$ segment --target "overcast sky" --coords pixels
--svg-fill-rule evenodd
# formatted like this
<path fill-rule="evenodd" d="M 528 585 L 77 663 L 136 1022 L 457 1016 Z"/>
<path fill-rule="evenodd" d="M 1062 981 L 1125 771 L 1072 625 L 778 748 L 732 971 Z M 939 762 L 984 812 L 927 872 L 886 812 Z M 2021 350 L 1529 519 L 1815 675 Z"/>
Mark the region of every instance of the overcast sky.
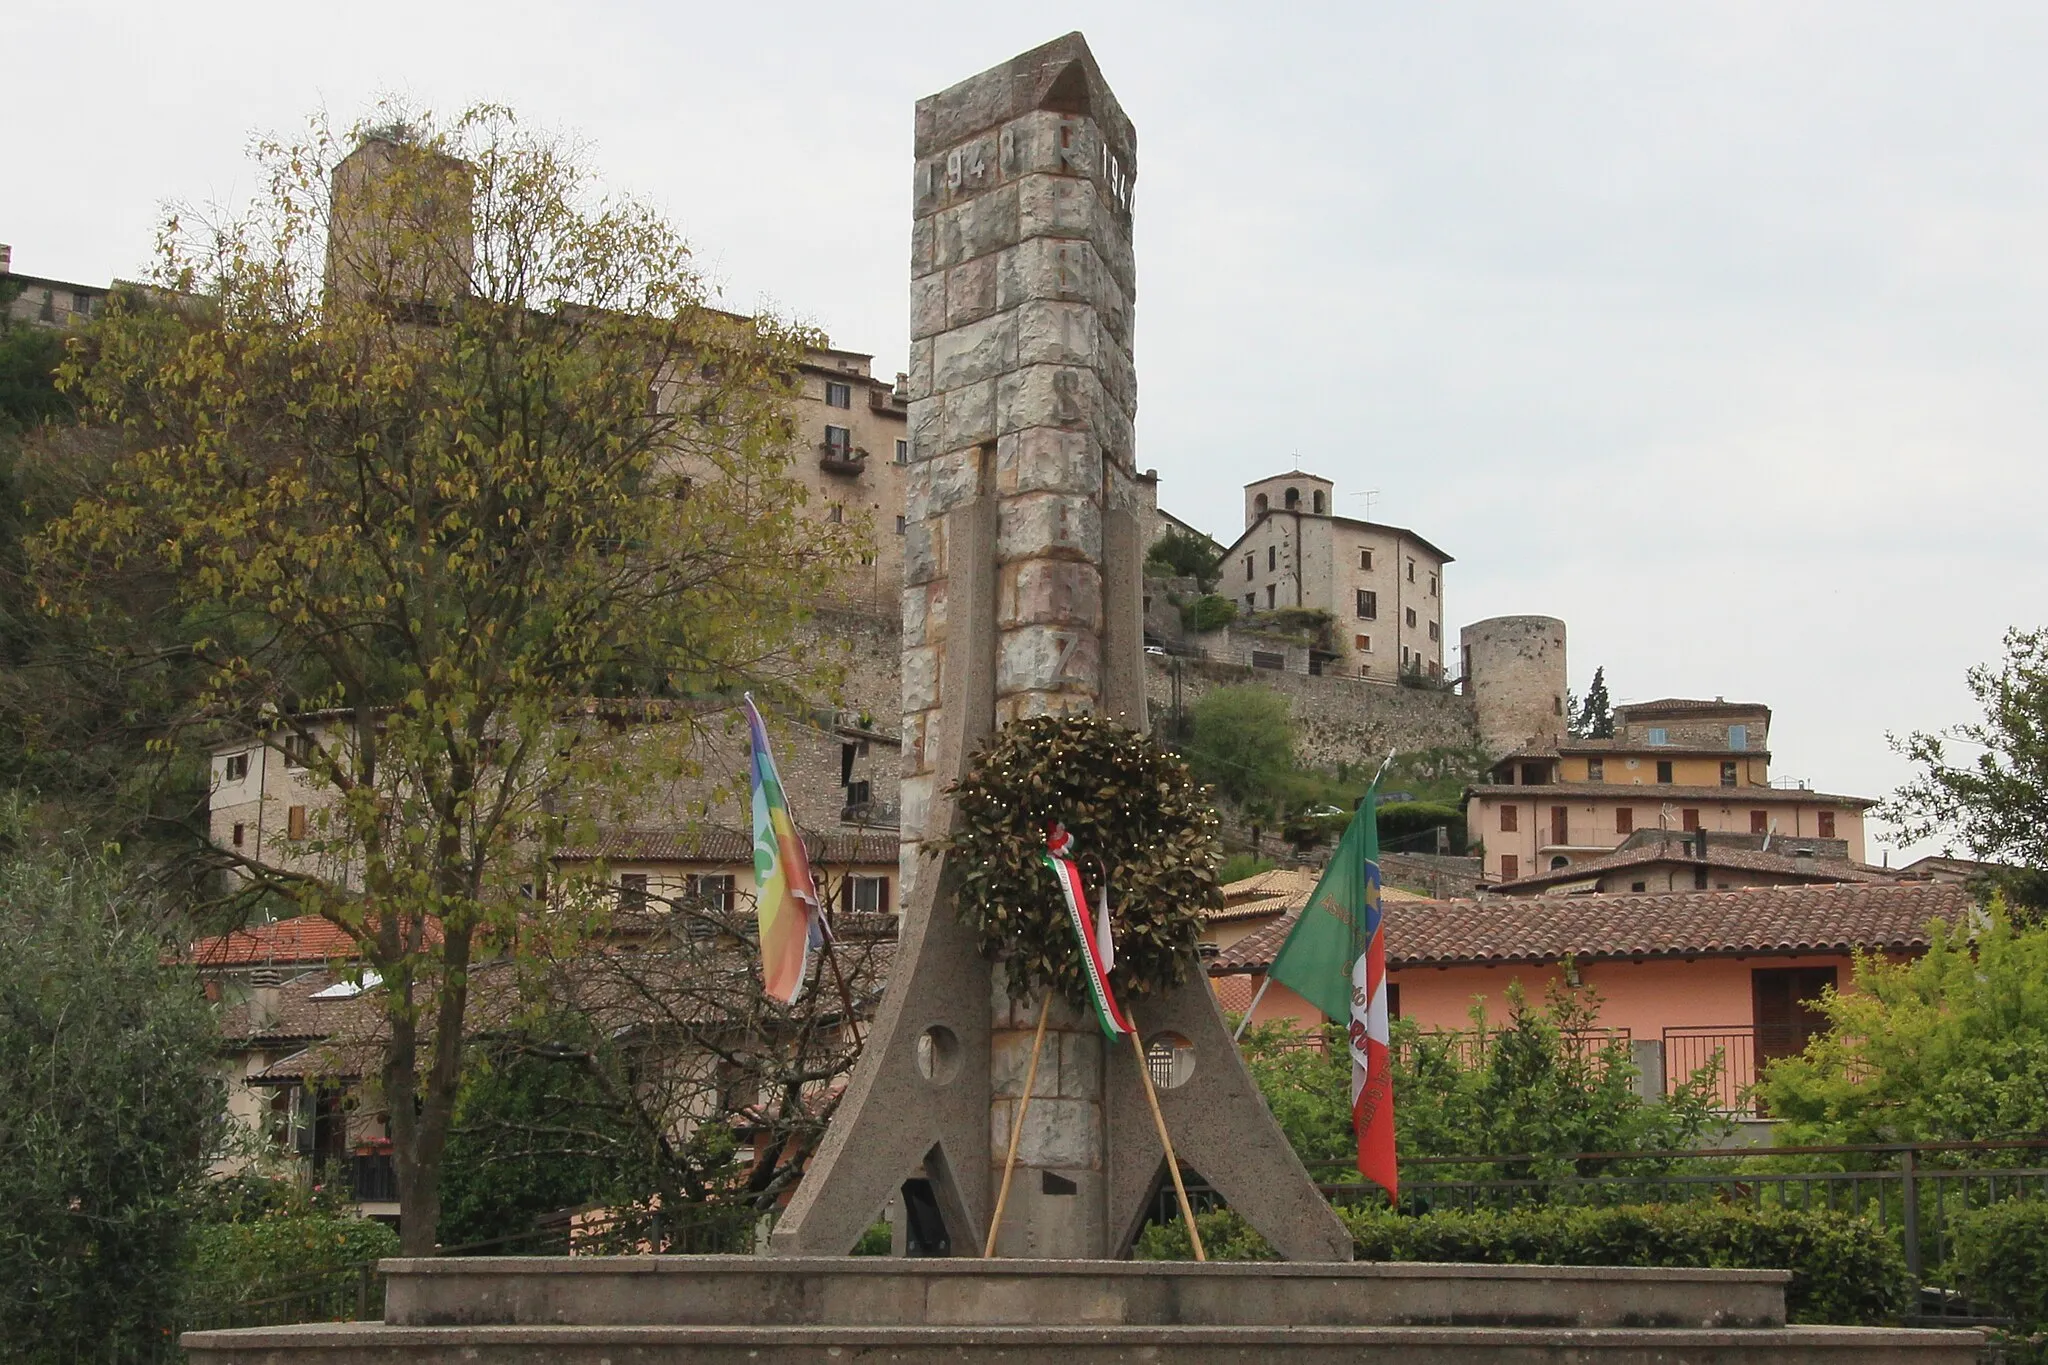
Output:
<path fill-rule="evenodd" d="M 1617 699 L 1720 695 L 1772 705 L 1774 772 L 1839 792 L 1882 796 L 1907 775 L 1883 736 L 1969 717 L 1963 669 L 1998 655 L 2004 628 L 2048 624 L 2042 515 L 2048 500 L 2048 5 L 2012 3 L 1513 3 L 1068 5 L 355 3 L 339 6 L 14 0 L 4 21 L 7 152 L 0 229 L 21 272 L 96 283 L 142 271 L 165 203 L 239 200 L 255 185 L 244 151 L 254 132 L 291 132 L 319 108 L 346 124 L 388 92 L 440 110 L 487 98 L 588 142 L 608 185 L 651 199 L 683 226 L 732 307 L 772 306 L 814 322 L 888 374 L 903 367 L 913 100 L 1078 26 L 1137 127 L 1139 464 L 1160 470 L 1162 503 L 1228 541 L 1241 524 L 1241 483 L 1297 464 L 1336 481 L 1341 509 L 1411 527 L 1458 557 L 1446 580 L 1448 621 L 1536 612 L 1566 619 L 1575 688 L 1603 663 Z"/>

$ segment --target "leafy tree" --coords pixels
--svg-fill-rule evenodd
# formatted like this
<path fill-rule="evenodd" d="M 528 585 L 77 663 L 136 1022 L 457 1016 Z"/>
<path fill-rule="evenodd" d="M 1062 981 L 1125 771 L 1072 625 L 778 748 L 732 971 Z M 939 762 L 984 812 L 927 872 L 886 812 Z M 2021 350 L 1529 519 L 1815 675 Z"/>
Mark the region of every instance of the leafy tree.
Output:
<path fill-rule="evenodd" d="M 1148 550 L 1147 566 L 1162 576 L 1194 578 L 1203 593 L 1211 592 L 1217 583 L 1220 553 L 1215 545 L 1205 537 L 1183 531 L 1176 527 L 1170 527 Z"/>
<path fill-rule="evenodd" d="M 158 1346 L 178 1304 L 193 1192 L 202 1179 L 221 1115 L 211 1016 L 195 978 L 164 960 L 159 910 L 110 864 L 46 855 L 0 862 L 0 947 L 9 967 L 0 977 L 0 1325 L 14 1358 L 32 1362 L 127 1361 Z"/>
<path fill-rule="evenodd" d="M 1200 633 L 1217 630 L 1234 623 L 1238 616 L 1238 608 L 1233 600 L 1211 593 L 1200 597 L 1182 607 L 1181 612 L 1182 620 L 1187 629 Z"/>
<path fill-rule="evenodd" d="M 175 307 L 112 307 L 63 376 L 93 419 L 123 437 L 109 475 L 31 546 L 51 599 L 112 636 L 131 626 L 120 577 L 141 565 L 170 575 L 203 675 L 161 743 L 244 735 L 285 750 L 323 797 L 301 838 L 263 864 L 220 850 L 246 887 L 341 926 L 382 982 L 379 1088 L 391 1118 L 406 1252 L 430 1252 L 440 1219 L 439 1173 L 461 1078 L 472 973 L 479 962 L 591 931 L 577 916 L 541 915 L 534 889 L 553 849 L 689 772 L 703 712 L 686 702 L 742 684 L 817 690 L 823 665 L 789 647 L 814 583 L 852 565 L 855 531 L 803 519 L 804 488 L 789 472 L 787 399 L 807 333 L 714 310 L 675 230 L 642 205 L 593 195 L 588 172 L 558 144 L 522 130 L 504 110 L 480 107 L 447 121 L 358 129 L 353 157 L 322 127 L 298 144 L 260 147 L 268 193 L 251 213 L 202 235 L 170 222 L 159 278 L 182 293 Z"/>
<path fill-rule="evenodd" d="M 1893 962 L 1875 956 L 1856 959 L 1853 990 L 1826 993 L 1819 1002 L 1829 1029 L 1811 1040 L 1802 1055 L 1772 1062 L 1759 1091 L 1787 1144 L 1930 1142 L 2048 1135 L 2048 929 L 2016 927 L 1996 902 L 1976 934 L 1936 924 L 1929 952 L 1911 961 Z M 2033 1153 L 1968 1153 L 1970 1162 L 2033 1162 Z"/>
<path fill-rule="evenodd" d="M 2015 871 L 1994 878 L 2014 906 L 2038 913 L 2048 910 L 2048 630 L 2014 630 L 2005 635 L 2003 663 L 1973 667 L 1966 675 L 1970 691 L 1983 710 L 1983 719 L 1941 733 L 1915 732 L 1891 745 L 1922 768 L 1921 775 L 1901 788 L 1879 809 L 1908 842 L 1958 837 L 1973 857 L 2017 864 Z M 1951 747 L 1958 744 L 1972 752 L 1952 758 Z"/>
<path fill-rule="evenodd" d="M 1586 695 L 1570 708 L 1570 733 L 1579 738 L 1611 739 L 1615 732 L 1609 692 L 1604 677 L 1604 666 L 1596 667 L 1596 672 Z"/>
<path fill-rule="evenodd" d="M 1276 865 L 1272 859 L 1260 858 L 1248 853 L 1232 853 L 1221 865 L 1218 875 L 1219 883 L 1226 885 L 1255 876 L 1273 869 Z"/>
<path fill-rule="evenodd" d="M 1690 1146 L 1711 1127 L 1712 1070 L 1687 1078 L 1663 1101 L 1645 1100 L 1633 1089 L 1637 1076 L 1626 1039 L 1602 1034 L 1598 1026 L 1599 996 L 1589 988 L 1552 987 L 1540 1008 L 1528 1002 L 1517 983 L 1507 990 L 1508 1018 L 1504 1026 L 1488 1026 L 1483 1004 L 1474 1003 L 1471 1032 L 1425 1032 L 1408 1019 L 1392 1023 L 1397 1147 L 1402 1157 L 1514 1155 L 1529 1159 L 1458 1167 L 1460 1178 L 1541 1178 L 1598 1172 L 1565 1159 L 1576 1153 L 1668 1150 Z M 1344 1162 L 1356 1154 L 1349 1110 L 1350 1061 L 1341 1029 L 1307 1037 L 1284 1021 L 1254 1027 L 1245 1034 L 1245 1059 L 1283 1130 L 1305 1162 Z M 1602 1163 L 1598 1171 L 1638 1169 L 1644 1163 Z"/>
<path fill-rule="evenodd" d="M 1294 763 L 1294 735 L 1289 703 L 1283 695 L 1253 684 L 1215 689 L 1202 695 L 1191 708 L 1192 736 L 1185 753 L 1194 775 L 1256 822 L 1272 823 L 1281 816 Z"/>

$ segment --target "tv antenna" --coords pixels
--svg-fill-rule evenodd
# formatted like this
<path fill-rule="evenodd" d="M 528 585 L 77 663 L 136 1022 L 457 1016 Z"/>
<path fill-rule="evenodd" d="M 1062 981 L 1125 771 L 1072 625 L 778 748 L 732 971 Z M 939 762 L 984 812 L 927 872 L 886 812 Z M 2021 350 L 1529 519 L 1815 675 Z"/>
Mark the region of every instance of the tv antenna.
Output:
<path fill-rule="evenodd" d="M 1381 490 L 1375 489 L 1351 492 L 1348 496 L 1359 497 L 1366 499 L 1366 510 L 1364 520 L 1370 522 L 1373 518 L 1373 503 L 1381 494 Z"/>

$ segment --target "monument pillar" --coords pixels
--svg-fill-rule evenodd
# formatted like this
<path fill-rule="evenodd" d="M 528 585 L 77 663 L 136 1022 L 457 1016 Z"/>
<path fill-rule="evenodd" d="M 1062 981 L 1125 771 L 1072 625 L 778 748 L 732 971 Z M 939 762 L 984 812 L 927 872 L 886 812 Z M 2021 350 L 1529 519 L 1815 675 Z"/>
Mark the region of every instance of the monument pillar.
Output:
<path fill-rule="evenodd" d="M 932 1181 L 955 1255 L 981 1251 L 1041 1006 L 1007 997 L 1001 967 L 983 960 L 954 903 L 958 872 L 924 848 L 953 829 L 948 786 L 995 727 L 1028 715 L 1099 709 L 1144 729 L 1140 501 L 1134 461 L 1132 198 L 1137 138 L 1079 33 L 1066 35 L 917 104 L 912 244 L 911 467 L 906 482 L 901 940 L 887 995 L 825 1140 L 771 1238 L 778 1254 L 845 1254 L 903 1180 L 921 1169 Z M 1000 1254 L 1083 1259 L 1125 1254 L 1165 1171 L 1128 1044 L 1109 1049 L 1090 1019 L 1055 999 L 998 1247 Z M 1146 1039 L 1171 1034 L 1193 1068 L 1160 1102 L 1185 1157 L 1290 1258 L 1349 1260 L 1349 1238 L 1316 1193 L 1247 1076 L 1199 969 L 1186 986 L 1133 1011 Z"/>

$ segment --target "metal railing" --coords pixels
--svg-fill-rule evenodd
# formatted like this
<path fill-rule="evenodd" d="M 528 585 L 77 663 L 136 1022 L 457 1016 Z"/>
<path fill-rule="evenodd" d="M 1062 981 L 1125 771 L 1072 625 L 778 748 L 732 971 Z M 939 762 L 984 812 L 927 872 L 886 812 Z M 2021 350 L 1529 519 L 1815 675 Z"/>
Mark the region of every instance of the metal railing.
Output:
<path fill-rule="evenodd" d="M 1754 1090 L 1758 1075 L 1754 1028 L 1747 1025 L 1665 1027 L 1662 1036 L 1665 1091 L 1667 1095 L 1704 1067 L 1715 1066 L 1713 1106 L 1716 1112 L 1730 1117 L 1749 1118 L 1757 1114 Z"/>

